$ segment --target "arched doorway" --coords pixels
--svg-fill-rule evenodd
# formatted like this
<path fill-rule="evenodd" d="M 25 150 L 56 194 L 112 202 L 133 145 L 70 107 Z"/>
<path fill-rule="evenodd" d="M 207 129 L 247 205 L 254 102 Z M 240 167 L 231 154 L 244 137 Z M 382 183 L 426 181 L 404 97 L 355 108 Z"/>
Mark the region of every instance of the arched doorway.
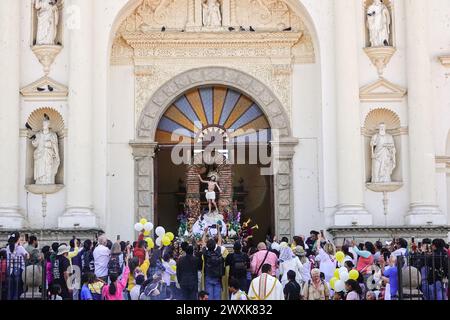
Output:
<path fill-rule="evenodd" d="M 177 230 L 179 224 L 178 217 L 189 209 L 186 198 L 197 198 L 200 202 L 201 212 L 206 211 L 207 205 L 204 190 L 206 186 L 200 183 L 196 176 L 192 177 L 193 173 L 206 175 L 210 172 L 218 170 L 220 177 L 218 182 L 222 189 L 217 199 L 220 213 L 227 216 L 227 211 L 233 208 L 241 213 L 241 221 L 251 219 L 253 224 L 258 225 L 260 231 L 255 234 L 255 240 L 260 241 L 264 240 L 266 234 L 274 234 L 275 230 L 272 192 L 273 188 L 273 180 L 271 175 L 261 175 L 260 169 L 269 165 L 264 161 L 269 155 L 271 135 L 269 121 L 257 103 L 247 95 L 232 88 L 222 85 L 207 85 L 193 88 L 179 96 L 165 111 L 158 123 L 155 139 L 159 147 L 155 157 L 155 222 L 171 230 Z M 203 163 L 201 153 L 206 154 L 214 143 L 217 150 L 227 161 L 226 168 L 219 169 L 212 163 Z M 182 151 L 189 153 L 190 163 L 179 164 L 178 160 L 173 158 L 181 155 L 173 149 L 183 143 Z M 200 162 L 192 159 L 200 155 Z M 265 152 L 264 158 L 259 158 L 260 154 Z M 198 165 L 192 166 L 196 161 Z"/>
<path fill-rule="evenodd" d="M 155 183 L 155 177 L 158 173 L 158 152 L 163 149 L 164 145 L 157 142 L 164 134 L 163 129 L 168 123 L 167 112 L 172 112 L 172 118 L 180 109 L 174 108 L 173 104 L 191 90 L 209 87 L 226 88 L 229 92 L 233 91 L 237 95 L 245 97 L 241 101 L 247 100 L 252 101 L 250 107 L 246 104 L 240 109 L 230 107 L 230 111 L 235 110 L 235 114 L 252 114 L 256 117 L 248 121 L 263 121 L 256 119 L 263 114 L 271 132 L 266 138 L 270 143 L 272 155 L 270 177 L 273 187 L 268 198 L 273 199 L 273 222 L 271 227 L 277 236 L 292 236 L 294 224 L 292 178 L 292 160 L 298 140 L 291 135 L 290 121 L 282 104 L 269 88 L 259 80 L 239 70 L 223 67 L 203 67 L 182 72 L 164 84 L 155 91 L 142 111 L 136 125 L 136 139 L 130 142 L 135 162 L 135 197 L 136 219 L 143 217 L 155 222 L 158 217 L 157 208 L 157 187 Z M 235 121 L 230 120 L 228 125 L 247 125 L 241 116 Z M 192 119 L 187 116 L 179 118 L 178 122 L 188 120 L 195 121 L 195 117 L 202 117 L 201 113 L 196 115 L 195 110 L 191 110 L 196 116 Z M 217 113 L 209 116 L 218 119 L 220 126 L 221 116 Z M 253 103 L 260 108 L 255 114 L 256 108 L 252 108 Z M 208 113 L 202 110 L 203 116 L 208 117 Z M 225 101 L 227 95 L 223 92 Z M 187 135 L 193 137 L 192 133 Z"/>

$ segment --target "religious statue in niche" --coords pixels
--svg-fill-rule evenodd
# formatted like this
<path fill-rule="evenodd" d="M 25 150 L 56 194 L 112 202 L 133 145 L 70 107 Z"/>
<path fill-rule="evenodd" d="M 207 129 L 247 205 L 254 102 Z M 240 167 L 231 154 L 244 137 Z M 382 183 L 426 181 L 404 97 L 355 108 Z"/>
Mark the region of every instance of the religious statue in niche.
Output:
<path fill-rule="evenodd" d="M 35 0 L 35 8 L 37 11 L 37 24 L 36 41 L 36 45 L 56 45 L 57 29 L 59 21 L 59 11 L 57 5 L 57 0 Z"/>
<path fill-rule="evenodd" d="M 55 184 L 55 178 L 60 164 L 60 160 L 58 146 L 58 138 L 56 133 L 50 130 L 50 119 L 46 113 L 43 120 L 43 129 L 35 134 L 32 138 L 32 144 L 36 149 L 34 152 L 34 174 L 35 184 L 40 185 L 46 185 Z"/>
<path fill-rule="evenodd" d="M 371 47 L 378 47 L 389 46 L 391 18 L 389 10 L 382 0 L 374 0 L 373 4 L 368 7 L 367 12 L 367 18 L 370 40 L 369 38 Z"/>
<path fill-rule="evenodd" d="M 203 26 L 208 27 L 220 27 L 222 26 L 222 22 L 221 7 L 220 2 L 217 0 L 206 0 L 202 3 L 203 11 Z"/>
<path fill-rule="evenodd" d="M 391 183 L 391 177 L 392 173 L 396 166 L 396 150 L 393 137 L 386 132 L 386 127 L 384 123 L 379 123 L 379 132 L 372 137 L 370 144 L 371 148 L 372 166 L 372 183 Z"/>

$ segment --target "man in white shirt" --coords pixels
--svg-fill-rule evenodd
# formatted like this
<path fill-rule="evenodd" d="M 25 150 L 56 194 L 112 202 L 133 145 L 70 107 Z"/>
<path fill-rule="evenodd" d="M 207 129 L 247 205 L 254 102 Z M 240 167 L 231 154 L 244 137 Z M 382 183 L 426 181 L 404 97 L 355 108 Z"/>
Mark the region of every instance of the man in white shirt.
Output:
<path fill-rule="evenodd" d="M 106 246 L 107 242 L 107 238 L 104 234 L 98 238 L 98 246 L 94 249 L 93 254 L 95 269 L 95 273 L 96 277 L 106 282 L 108 281 L 108 265 L 110 258 L 110 250 Z"/>
<path fill-rule="evenodd" d="M 272 269 L 271 264 L 264 264 L 262 267 L 262 271 L 261 275 L 254 279 L 251 283 L 248 296 L 249 300 L 285 300 L 282 286 L 278 279 L 272 276 L 271 277 Z"/>

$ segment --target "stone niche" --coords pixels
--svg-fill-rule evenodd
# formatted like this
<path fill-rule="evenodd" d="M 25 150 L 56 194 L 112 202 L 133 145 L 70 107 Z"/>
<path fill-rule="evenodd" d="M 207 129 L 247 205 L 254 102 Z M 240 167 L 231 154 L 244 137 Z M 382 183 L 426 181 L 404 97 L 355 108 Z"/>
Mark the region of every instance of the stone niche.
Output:
<path fill-rule="evenodd" d="M 367 55 L 377 70 L 379 77 L 382 77 L 385 69 L 392 57 L 396 51 L 395 23 L 394 6 L 392 0 L 382 0 L 382 2 L 387 8 L 389 12 L 390 16 L 389 36 L 388 45 L 371 47 L 368 15 L 368 11 L 369 7 L 373 4 L 375 0 L 365 0 L 363 6 L 364 25 L 365 45 L 364 51 Z"/>
<path fill-rule="evenodd" d="M 388 9 L 390 13 L 391 20 L 390 29 L 390 33 L 389 46 L 391 47 L 395 47 L 396 45 L 395 28 L 395 14 L 394 5 L 392 0 L 382 0 L 382 1 L 386 6 Z M 364 12 L 363 14 L 364 18 L 365 42 L 365 47 L 367 48 L 371 47 L 369 31 L 368 24 L 367 13 L 368 9 L 374 2 L 374 0 L 365 0 L 364 3 L 363 8 Z"/>
<path fill-rule="evenodd" d="M 25 185 L 29 187 L 35 185 L 34 174 L 34 153 L 35 149 L 32 144 L 30 137 L 35 133 L 42 130 L 42 119 L 46 113 L 50 119 L 50 129 L 58 135 L 58 146 L 60 159 L 60 163 L 57 174 L 55 177 L 55 185 L 60 186 L 64 185 L 64 149 L 66 134 L 64 120 L 59 112 L 52 108 L 43 107 L 33 111 L 27 120 L 28 123 L 33 130 L 31 131 L 27 130 L 26 128 L 22 129 L 23 133 L 27 140 L 26 145 L 26 164 Z M 47 190 L 49 194 L 59 191 L 60 188 L 54 188 Z M 28 190 L 33 193 L 40 193 L 39 190 L 32 189 Z"/>
<path fill-rule="evenodd" d="M 401 157 L 403 152 L 402 147 L 402 135 L 407 134 L 407 128 L 401 126 L 400 118 L 396 113 L 389 109 L 385 108 L 378 108 L 369 112 L 365 119 L 364 126 L 362 129 L 362 134 L 364 138 L 365 162 L 365 180 L 367 184 L 371 184 L 372 176 L 372 163 L 370 147 L 371 138 L 378 132 L 378 125 L 381 123 L 385 123 L 387 133 L 392 135 L 394 140 L 396 151 L 396 167 L 392 174 L 392 182 L 396 182 L 400 183 L 403 181 L 402 170 L 403 172 Z"/>
<path fill-rule="evenodd" d="M 44 73 L 46 76 L 50 73 L 51 67 L 57 56 L 61 51 L 63 47 L 63 13 L 65 0 L 29 0 L 31 9 L 31 19 L 30 42 L 30 47 L 42 66 Z M 38 9 L 36 9 L 36 4 L 40 2 L 54 4 L 57 10 L 56 29 L 56 35 L 54 44 L 43 44 L 37 45 L 38 21 Z"/>
<path fill-rule="evenodd" d="M 54 0 L 58 9 L 58 20 L 56 41 L 55 45 L 62 46 L 63 44 L 63 18 L 64 2 L 67 0 Z M 38 13 L 35 7 L 36 0 L 29 0 L 31 3 L 30 8 L 31 6 L 31 21 L 30 44 L 32 47 L 36 45 L 37 30 L 38 20 Z"/>

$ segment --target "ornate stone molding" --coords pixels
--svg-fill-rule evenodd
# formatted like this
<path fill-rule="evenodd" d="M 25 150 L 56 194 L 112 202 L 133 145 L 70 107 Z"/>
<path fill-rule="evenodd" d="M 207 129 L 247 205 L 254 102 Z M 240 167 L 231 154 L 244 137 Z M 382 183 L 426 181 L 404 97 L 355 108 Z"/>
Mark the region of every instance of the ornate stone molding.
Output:
<path fill-rule="evenodd" d="M 68 88 L 64 85 L 54 80 L 47 76 L 44 76 L 36 81 L 22 88 L 20 92 L 26 101 L 55 100 L 67 99 L 68 93 Z"/>
<path fill-rule="evenodd" d="M 407 238 L 415 237 L 416 241 L 425 238 L 447 238 L 447 234 L 450 230 L 450 226 L 419 226 L 415 227 L 413 226 L 409 227 L 399 226 L 384 226 L 362 227 L 332 227 L 327 230 L 333 237 L 335 244 L 342 245 L 344 239 L 350 240 L 354 237 L 357 242 L 371 241 L 373 242 L 378 240 L 387 241 L 392 241 L 393 238 Z"/>
<path fill-rule="evenodd" d="M 402 101 L 406 94 L 407 90 L 400 86 L 392 83 L 383 78 L 380 78 L 375 82 L 360 88 L 360 100 L 363 102 L 393 102 Z"/>
<path fill-rule="evenodd" d="M 253 5 L 247 2 L 232 0 L 225 0 L 221 2 L 223 18 L 223 26 L 213 29 L 202 26 L 202 0 L 192 0 L 143 0 L 132 13 L 124 18 L 117 32 L 112 52 L 112 63 L 130 63 L 129 54 L 134 47 L 122 39 L 130 38 L 133 34 L 143 38 L 148 35 L 178 37 L 182 47 L 187 48 L 175 54 L 184 58 L 188 55 L 193 57 L 202 56 L 210 56 L 213 51 L 209 49 L 212 44 L 204 39 L 214 38 L 216 42 L 224 41 L 222 46 L 230 46 L 229 40 L 234 38 L 233 43 L 243 42 L 234 55 L 228 55 L 232 50 L 227 51 L 213 50 L 219 56 L 238 57 L 240 52 L 249 47 L 249 43 L 245 39 L 255 38 L 254 44 L 258 44 L 258 38 L 263 38 L 272 33 L 281 39 L 292 34 L 302 35 L 291 46 L 295 63 L 313 63 L 315 59 L 314 47 L 311 36 L 302 19 L 282 0 L 276 0 L 269 3 L 262 1 L 256 1 Z M 189 50 L 189 43 L 193 40 L 197 41 L 196 50 L 186 54 Z M 251 25 L 257 32 L 248 32 Z M 240 26 L 244 26 L 245 31 L 240 31 Z M 269 47 L 262 41 L 261 46 Z M 182 44 L 185 38 L 187 43 Z"/>
<path fill-rule="evenodd" d="M 440 63 L 445 67 L 450 68 L 450 55 L 448 56 L 440 56 L 439 59 Z"/>
<path fill-rule="evenodd" d="M 180 94 L 194 87 L 207 84 L 219 84 L 228 86 L 241 91 L 254 99 L 266 114 L 272 129 L 277 129 L 279 133 L 280 137 L 287 137 L 291 134 L 289 117 L 278 99 L 267 86 L 255 78 L 241 71 L 224 67 L 206 67 L 193 69 L 179 74 L 164 84 L 148 98 L 148 103 L 142 111 L 138 119 L 136 136 L 140 139 L 153 139 L 160 118 L 169 104 L 175 100 Z M 137 94 L 139 102 L 141 102 L 146 99 L 148 94 L 144 91 Z M 137 86 L 137 91 L 142 90 L 142 84 Z"/>
<path fill-rule="evenodd" d="M 384 70 L 389 62 L 396 51 L 396 48 L 392 47 L 370 47 L 368 48 L 364 48 L 364 50 L 374 66 L 376 67 L 379 77 L 382 77 L 383 75 Z"/>
<path fill-rule="evenodd" d="M 23 234 L 35 235 L 39 238 L 39 242 L 41 246 L 48 245 L 56 241 L 61 243 L 63 242 L 68 243 L 72 238 L 75 234 L 78 238 L 85 239 L 95 239 L 96 235 L 104 234 L 103 230 L 94 228 L 63 228 L 41 229 L 23 228 L 19 230 Z M 6 242 L 9 235 L 13 231 L 17 231 L 14 229 L 0 229 L 0 242 Z"/>
<path fill-rule="evenodd" d="M 49 74 L 51 66 L 53 63 L 56 57 L 61 51 L 64 47 L 60 45 L 37 45 L 32 47 L 32 51 L 36 56 L 43 67 L 44 72 L 46 77 Z"/>
<path fill-rule="evenodd" d="M 139 140 L 134 140 L 129 143 L 132 149 L 132 153 L 135 161 L 135 209 L 136 207 L 135 218 L 138 220 L 142 218 L 145 218 L 150 221 L 154 221 L 154 191 L 153 181 L 154 175 L 154 158 L 158 143 Z"/>

